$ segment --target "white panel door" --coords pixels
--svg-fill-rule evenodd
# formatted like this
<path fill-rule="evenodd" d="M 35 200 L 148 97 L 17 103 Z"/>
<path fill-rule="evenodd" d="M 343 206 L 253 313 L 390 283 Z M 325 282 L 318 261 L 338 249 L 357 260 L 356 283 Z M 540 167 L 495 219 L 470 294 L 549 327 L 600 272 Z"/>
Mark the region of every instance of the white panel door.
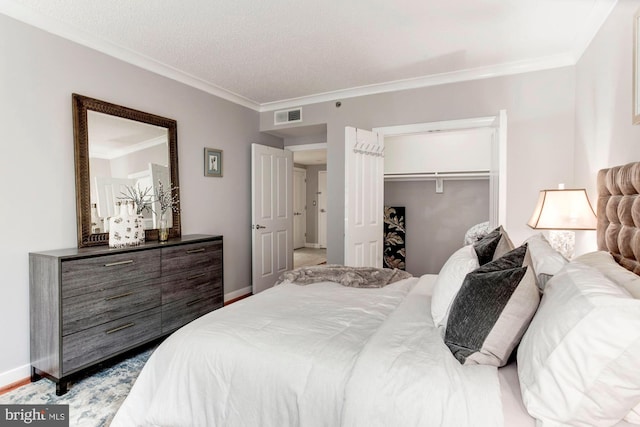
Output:
<path fill-rule="evenodd" d="M 370 131 L 346 127 L 345 134 L 345 265 L 352 266 L 365 266 L 382 268 L 383 250 L 383 207 L 384 185 L 384 144 L 382 136 Z"/>
<path fill-rule="evenodd" d="M 306 243 L 306 224 L 307 220 L 306 209 L 306 195 L 307 191 L 306 182 L 306 178 L 307 174 L 305 169 L 299 168 L 294 168 L 294 176 L 293 189 L 294 193 L 293 200 L 293 208 L 294 244 L 294 249 L 305 247 Z"/>
<path fill-rule="evenodd" d="M 293 160 L 291 151 L 264 146 L 257 144 L 252 144 L 252 287 L 255 294 L 273 286 L 282 272 L 293 269 Z"/>
<path fill-rule="evenodd" d="M 318 210 L 317 214 L 318 222 L 318 228 L 317 232 L 318 244 L 321 248 L 327 248 L 327 171 L 318 171 L 318 191 L 317 206 Z"/>
<path fill-rule="evenodd" d="M 106 218 L 114 216 L 120 212 L 115 212 L 115 206 L 116 202 L 120 201 L 119 198 L 127 194 L 127 187 L 135 185 L 136 180 L 127 178 L 116 178 L 100 176 L 95 176 L 95 182 L 97 197 L 97 205 L 99 216 L 103 218 Z"/>

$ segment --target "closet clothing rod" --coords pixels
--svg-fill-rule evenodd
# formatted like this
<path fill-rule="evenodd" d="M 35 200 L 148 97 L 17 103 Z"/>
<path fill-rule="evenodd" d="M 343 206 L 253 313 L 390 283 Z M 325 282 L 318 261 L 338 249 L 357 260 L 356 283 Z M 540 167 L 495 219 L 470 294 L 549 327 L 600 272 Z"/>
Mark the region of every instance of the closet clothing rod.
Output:
<path fill-rule="evenodd" d="M 491 176 L 489 171 L 469 171 L 465 172 L 440 172 L 418 173 L 394 174 L 385 174 L 384 179 L 388 181 L 430 180 L 443 179 L 447 180 L 448 179 L 487 179 Z"/>

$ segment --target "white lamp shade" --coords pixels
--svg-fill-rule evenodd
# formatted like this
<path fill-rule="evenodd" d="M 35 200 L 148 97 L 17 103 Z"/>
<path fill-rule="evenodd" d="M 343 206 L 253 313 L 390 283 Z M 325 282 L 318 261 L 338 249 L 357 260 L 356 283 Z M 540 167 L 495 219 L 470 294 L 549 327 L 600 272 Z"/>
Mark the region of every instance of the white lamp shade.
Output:
<path fill-rule="evenodd" d="M 549 189 L 540 191 L 538 201 L 532 216 L 528 223 L 531 228 L 538 229 L 561 230 L 591 230 L 596 229 L 597 219 L 589 200 L 585 189 Z"/>

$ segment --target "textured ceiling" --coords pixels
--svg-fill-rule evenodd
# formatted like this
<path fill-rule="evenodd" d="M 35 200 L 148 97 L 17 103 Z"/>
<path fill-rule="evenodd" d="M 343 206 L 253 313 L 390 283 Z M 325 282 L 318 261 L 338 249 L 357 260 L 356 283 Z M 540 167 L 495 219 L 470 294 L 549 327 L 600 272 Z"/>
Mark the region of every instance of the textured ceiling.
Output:
<path fill-rule="evenodd" d="M 1 0 L 0 12 L 107 52 L 126 59 L 138 56 L 140 62 L 153 63 L 152 67 L 205 88 L 219 89 L 259 107 L 286 100 L 365 87 L 374 91 L 381 84 L 467 72 L 469 78 L 492 75 L 498 66 L 500 72 L 547 68 L 575 63 L 617 0 L 324 0 L 108 0 Z"/>

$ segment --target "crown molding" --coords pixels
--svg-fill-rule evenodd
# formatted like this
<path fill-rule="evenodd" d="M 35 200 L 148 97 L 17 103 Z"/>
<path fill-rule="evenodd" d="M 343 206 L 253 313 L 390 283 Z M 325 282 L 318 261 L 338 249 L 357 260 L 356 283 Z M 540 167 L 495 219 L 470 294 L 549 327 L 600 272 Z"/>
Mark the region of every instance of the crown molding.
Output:
<path fill-rule="evenodd" d="M 247 98 L 210 83 L 163 63 L 148 57 L 138 52 L 128 49 L 94 36 L 84 31 L 70 25 L 51 18 L 18 4 L 11 2 L 0 2 L 0 13 L 22 22 L 71 41 L 113 57 L 146 70 L 198 89 L 223 99 L 256 111 L 260 111 L 260 104 Z"/>
<path fill-rule="evenodd" d="M 573 54 L 563 54 L 527 60 L 507 63 L 452 72 L 444 73 L 357 87 L 341 90 L 322 93 L 305 97 L 294 98 L 286 100 L 264 103 L 260 104 L 260 111 L 263 112 L 289 108 L 295 106 L 300 106 L 376 94 L 448 84 L 517 74 L 576 65 Z"/>
<path fill-rule="evenodd" d="M 586 23 L 580 32 L 576 36 L 574 53 L 575 63 L 577 63 L 589 46 L 604 23 L 608 18 L 618 2 L 618 0 L 596 0 L 596 1 L 587 19 Z"/>
<path fill-rule="evenodd" d="M 589 44 L 606 18 L 600 20 L 598 12 L 608 9 L 607 17 L 618 0 L 597 0 L 591 13 L 586 29 L 577 35 L 578 47 L 571 53 L 451 72 L 362 86 L 301 97 L 262 103 L 257 102 L 196 77 L 134 51 L 99 38 L 68 24 L 60 22 L 14 2 L 0 2 L 0 13 L 53 34 L 168 78 L 198 89 L 223 99 L 259 112 L 265 112 L 330 101 L 390 92 L 511 75 L 575 65 L 577 61 Z"/>

